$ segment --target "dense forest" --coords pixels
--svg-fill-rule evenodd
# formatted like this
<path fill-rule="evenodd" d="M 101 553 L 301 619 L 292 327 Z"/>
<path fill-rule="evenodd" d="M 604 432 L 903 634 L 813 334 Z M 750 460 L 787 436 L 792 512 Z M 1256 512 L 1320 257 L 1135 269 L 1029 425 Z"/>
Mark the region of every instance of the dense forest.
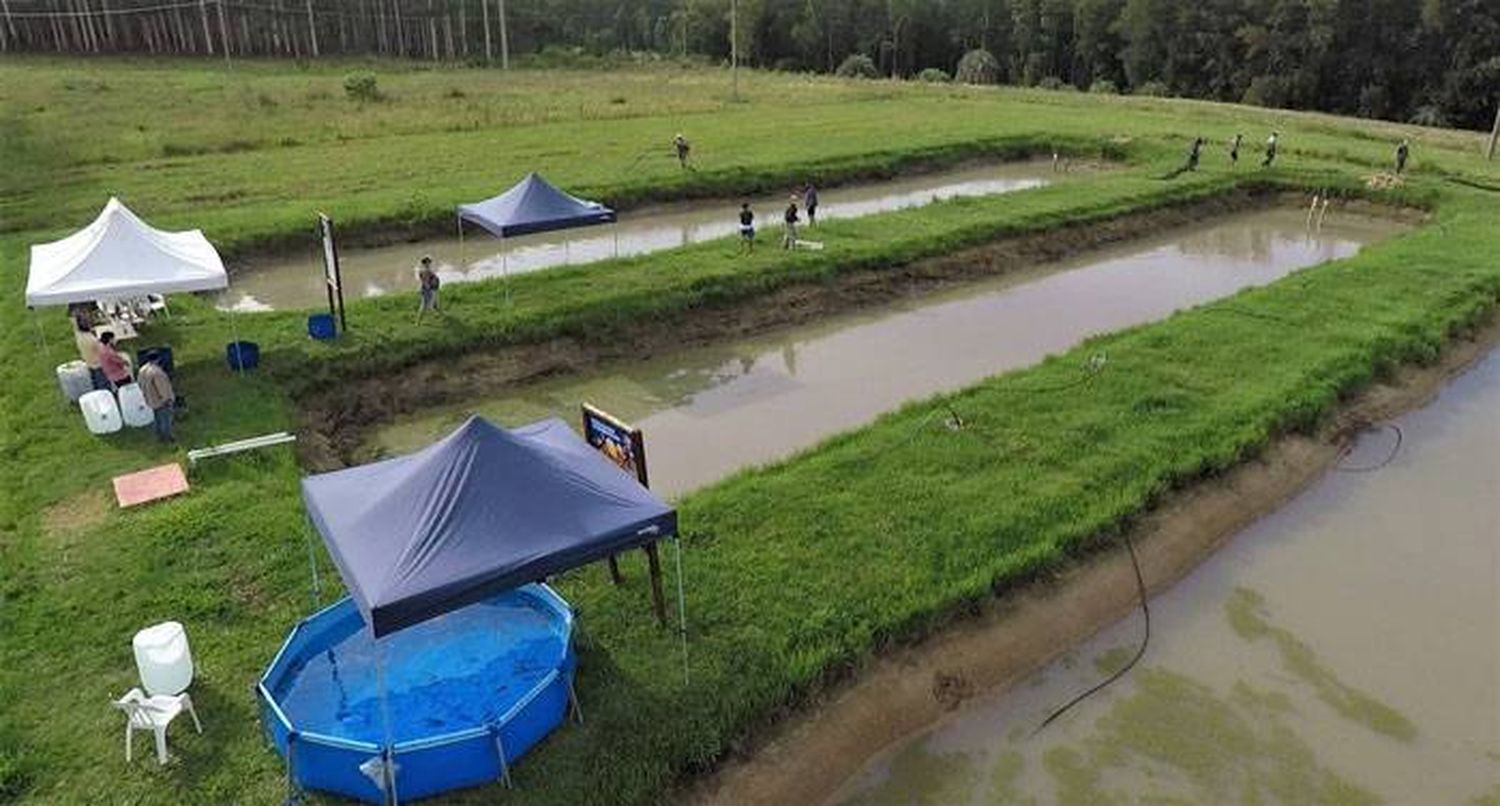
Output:
<path fill-rule="evenodd" d="M 963 79 L 1205 98 L 1487 129 L 1500 96 L 1500 0 L 737 0 L 741 63 L 766 68 L 936 79 L 953 74 L 964 54 L 981 48 L 994 58 L 976 57 Z M 732 0 L 0 0 L 0 48 L 7 50 L 309 57 L 368 54 L 424 59 L 505 62 L 533 54 L 566 50 L 594 54 L 646 52 L 729 59 Z"/>

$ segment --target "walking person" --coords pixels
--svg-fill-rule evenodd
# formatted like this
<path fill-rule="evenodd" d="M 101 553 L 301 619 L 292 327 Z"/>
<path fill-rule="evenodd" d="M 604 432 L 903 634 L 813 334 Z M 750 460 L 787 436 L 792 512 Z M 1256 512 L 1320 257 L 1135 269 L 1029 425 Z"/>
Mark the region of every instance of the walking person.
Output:
<path fill-rule="evenodd" d="M 108 383 L 108 388 L 117 393 L 120 387 L 127 385 L 132 382 L 133 372 L 129 357 L 115 348 L 115 334 L 110 331 L 105 331 L 99 338 L 100 345 L 99 356 L 100 367 Z"/>
<path fill-rule="evenodd" d="M 176 397 L 169 375 L 159 364 L 157 359 L 153 358 L 144 362 L 139 372 L 137 381 L 141 389 L 145 402 L 153 410 L 153 425 L 157 438 L 164 443 L 170 443 L 174 441 L 172 428 Z"/>
<path fill-rule="evenodd" d="M 785 230 L 783 244 L 783 248 L 789 250 L 795 248 L 797 241 L 797 226 L 800 220 L 797 195 L 792 195 L 784 214 L 784 224 Z"/>
<path fill-rule="evenodd" d="M 816 223 L 816 213 L 818 205 L 818 198 L 817 191 L 813 183 L 809 181 L 806 185 L 803 192 L 803 202 L 807 217 L 808 226 L 813 227 Z"/>
<path fill-rule="evenodd" d="M 1196 171 L 1201 158 L 1201 152 L 1204 141 L 1202 137 L 1196 137 L 1191 147 L 1185 167 L 1186 171 Z"/>
<path fill-rule="evenodd" d="M 429 310 L 440 312 L 438 298 L 441 281 L 433 270 L 431 257 L 424 255 L 421 259 L 417 274 L 419 284 L 420 302 L 417 323 L 421 322 L 425 313 Z"/>
<path fill-rule="evenodd" d="M 1230 158 L 1233 165 L 1237 166 L 1241 146 L 1243 138 L 1243 134 L 1237 133 L 1232 140 L 1229 153 Z"/>
<path fill-rule="evenodd" d="M 102 390 L 110 388 L 107 379 L 100 366 L 101 342 L 94 334 L 87 318 L 81 314 L 74 316 L 75 326 L 75 340 L 81 359 L 89 369 L 93 390 Z"/>
<path fill-rule="evenodd" d="M 678 133 L 673 139 L 673 147 L 681 168 L 685 170 L 689 168 L 689 157 L 691 149 L 691 145 L 682 133 Z"/>
<path fill-rule="evenodd" d="M 743 202 L 739 214 L 739 230 L 741 242 L 741 252 L 747 254 L 753 253 L 754 249 L 756 232 L 754 227 L 755 215 L 750 206 L 749 202 Z"/>
<path fill-rule="evenodd" d="M 1403 171 L 1409 157 L 1409 141 L 1404 139 L 1397 147 L 1395 154 L 1395 174 L 1400 175 Z"/>
<path fill-rule="evenodd" d="M 1262 169 L 1270 167 L 1276 158 L 1279 144 L 1279 132 L 1273 131 L 1267 141 L 1265 148 L 1265 157 L 1261 165 Z"/>

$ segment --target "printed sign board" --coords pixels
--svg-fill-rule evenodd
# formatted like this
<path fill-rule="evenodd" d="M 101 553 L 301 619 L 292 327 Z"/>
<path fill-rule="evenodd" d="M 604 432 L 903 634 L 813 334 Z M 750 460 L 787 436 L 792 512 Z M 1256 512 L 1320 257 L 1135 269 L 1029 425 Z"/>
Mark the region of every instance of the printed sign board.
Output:
<path fill-rule="evenodd" d="M 642 432 L 621 420 L 585 402 L 582 406 L 582 421 L 584 438 L 588 443 L 622 468 L 636 477 L 643 486 L 649 486 L 643 437 Z"/>

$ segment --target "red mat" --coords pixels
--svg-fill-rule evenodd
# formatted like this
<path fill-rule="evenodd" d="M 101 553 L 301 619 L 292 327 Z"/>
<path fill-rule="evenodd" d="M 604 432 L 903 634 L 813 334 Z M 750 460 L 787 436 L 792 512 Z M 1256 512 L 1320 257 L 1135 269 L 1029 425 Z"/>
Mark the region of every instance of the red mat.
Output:
<path fill-rule="evenodd" d="M 113 478 L 113 485 L 119 506 L 125 508 L 176 495 L 186 492 L 190 488 L 180 464 L 172 463 Z"/>

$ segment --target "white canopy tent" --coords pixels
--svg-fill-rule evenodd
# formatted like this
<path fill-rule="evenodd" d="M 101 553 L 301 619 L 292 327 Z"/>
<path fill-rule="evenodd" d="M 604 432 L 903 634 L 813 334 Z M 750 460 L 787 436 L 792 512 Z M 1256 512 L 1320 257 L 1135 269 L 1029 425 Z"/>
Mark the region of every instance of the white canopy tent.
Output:
<path fill-rule="evenodd" d="M 99 216 L 85 228 L 61 240 L 32 246 L 26 297 L 27 307 L 57 305 L 154 294 L 216 290 L 228 287 L 228 277 L 220 255 L 199 230 L 172 232 L 155 229 L 136 216 L 116 198 L 111 197 Z"/>

